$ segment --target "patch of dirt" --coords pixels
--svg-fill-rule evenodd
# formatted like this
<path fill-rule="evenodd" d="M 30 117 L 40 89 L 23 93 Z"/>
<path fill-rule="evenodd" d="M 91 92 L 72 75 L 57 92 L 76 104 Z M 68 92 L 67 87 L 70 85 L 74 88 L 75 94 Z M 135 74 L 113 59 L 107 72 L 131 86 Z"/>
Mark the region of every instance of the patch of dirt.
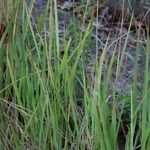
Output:
<path fill-rule="evenodd" d="M 96 82 L 95 75 L 92 65 L 94 66 L 95 63 L 96 53 L 102 53 L 102 51 L 105 47 L 106 42 L 108 42 L 107 47 L 107 51 L 104 62 L 103 69 L 103 78 L 105 76 L 109 66 L 110 60 L 115 50 L 115 52 L 114 63 L 112 67 L 112 73 L 111 75 L 112 77 L 110 81 L 110 89 L 111 89 L 115 86 L 116 91 L 121 94 L 130 95 L 133 80 L 135 76 L 135 74 L 138 74 L 137 79 L 137 85 L 138 89 L 142 89 L 141 88 L 143 81 L 142 79 L 144 74 L 143 73 L 145 53 L 144 49 L 146 48 L 146 30 L 139 25 L 136 29 L 132 29 L 130 25 L 133 25 L 128 22 L 128 26 L 124 26 L 123 21 L 124 21 L 122 18 L 113 22 L 110 22 L 109 18 L 112 18 L 112 12 L 111 14 L 109 10 L 112 8 L 106 7 L 100 11 L 98 21 L 95 21 L 93 25 L 94 27 L 93 37 L 96 39 L 97 37 L 97 42 L 98 48 L 94 48 L 89 52 L 90 60 L 89 66 L 87 67 L 89 76 L 93 76 L 89 79 L 94 79 L 93 82 Z M 135 72 L 135 63 L 138 63 L 137 67 L 137 72 Z M 116 66 L 119 65 L 118 61 L 118 59 L 120 62 L 120 66 Z M 97 36 L 96 33 L 96 29 L 97 31 Z M 129 29 L 130 26 L 130 31 Z"/>

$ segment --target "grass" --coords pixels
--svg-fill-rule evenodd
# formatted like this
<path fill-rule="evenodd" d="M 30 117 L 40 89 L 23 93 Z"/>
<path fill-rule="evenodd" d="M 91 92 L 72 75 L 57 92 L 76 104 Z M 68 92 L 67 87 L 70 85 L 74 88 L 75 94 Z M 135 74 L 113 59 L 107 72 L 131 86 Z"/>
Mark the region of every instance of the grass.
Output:
<path fill-rule="evenodd" d="M 95 65 L 95 74 L 96 82 L 93 87 L 89 87 L 89 80 L 86 73 L 86 56 L 88 52 L 86 49 L 90 48 L 88 44 L 92 42 L 91 36 L 92 26 L 92 18 L 85 31 L 79 33 L 75 23 L 71 27 L 72 33 L 74 38 L 69 38 L 68 40 L 64 37 L 62 46 L 60 42 L 58 30 L 57 6 L 57 1 L 54 0 L 54 6 L 50 12 L 50 36 L 48 39 L 46 34 L 42 35 L 40 29 L 47 29 L 42 19 L 37 28 L 33 28 L 30 18 L 33 7 L 32 3 L 28 8 L 24 2 L 16 1 L 6 6 L 10 12 L 5 12 L 3 20 L 7 26 L 7 30 L 10 42 L 6 45 L 2 45 L 6 32 L 1 39 L 0 48 L 0 138 L 0 149 L 35 149 L 39 150 L 54 149 L 86 149 L 117 150 L 118 144 L 125 135 L 126 136 L 125 145 L 126 150 L 132 150 L 140 148 L 143 150 L 148 150 L 150 146 L 150 113 L 149 109 L 150 85 L 149 86 L 150 78 L 149 64 L 150 58 L 149 52 L 150 46 L 150 38 L 147 39 L 147 46 L 145 49 L 145 65 L 143 69 L 144 75 L 143 87 L 141 93 L 137 89 L 138 60 L 135 55 L 134 68 L 135 72 L 134 79 L 130 92 L 130 96 L 125 96 L 113 89 L 109 90 L 109 82 L 111 77 L 113 64 L 117 61 L 116 82 L 119 76 L 126 50 L 130 32 L 130 27 L 125 36 L 126 38 L 124 45 L 123 52 L 116 55 L 117 48 L 115 49 L 107 66 L 108 69 L 102 82 L 103 71 L 103 67 L 106 55 L 111 45 L 107 41 L 100 57 Z M 88 11 L 88 4 L 91 3 L 87 1 L 85 11 Z M 137 56 L 138 54 L 139 45 L 137 43 Z M 140 96 L 140 102 L 136 100 Z M 125 119 L 129 119 L 127 125 Z M 72 46 L 74 51 L 70 52 L 72 48 Z M 91 89 L 90 95 L 88 90 Z M 79 95 L 80 92 L 85 94 Z M 52 5 L 52 1 L 48 2 Z M 117 40 L 113 42 L 119 42 Z"/>

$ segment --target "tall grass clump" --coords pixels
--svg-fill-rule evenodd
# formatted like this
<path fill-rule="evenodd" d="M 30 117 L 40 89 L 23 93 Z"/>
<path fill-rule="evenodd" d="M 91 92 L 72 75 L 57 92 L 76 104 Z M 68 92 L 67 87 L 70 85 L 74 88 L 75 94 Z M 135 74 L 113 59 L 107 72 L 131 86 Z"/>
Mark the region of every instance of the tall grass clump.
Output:
<path fill-rule="evenodd" d="M 149 106 L 150 88 L 149 84 L 150 80 L 149 64 L 150 58 L 150 42 L 148 37 L 147 42 L 147 46 L 145 49 L 144 81 L 142 85 L 142 92 L 137 89 L 138 59 L 138 54 L 139 44 L 137 41 L 136 50 L 136 55 L 134 61 L 134 78 L 129 96 L 125 96 L 117 92 L 115 88 L 110 89 L 110 82 L 112 74 L 112 68 L 115 63 L 116 67 L 115 83 L 118 80 L 123 62 L 129 38 L 131 23 L 125 37 L 126 37 L 122 53 L 117 53 L 117 47 L 115 47 L 107 66 L 106 72 L 103 72 L 104 61 L 109 50 L 112 44 L 117 44 L 122 36 L 111 43 L 106 42 L 100 58 L 97 54 L 94 66 L 95 78 L 94 86 L 90 87 L 90 81 L 87 77 L 86 71 L 87 61 L 86 59 L 93 39 L 91 38 L 92 26 L 92 18 L 89 22 L 84 31 L 79 32 L 76 26 L 76 21 L 72 17 L 73 23 L 70 29 L 73 35 L 67 39 L 65 34 L 61 44 L 59 34 L 57 0 L 49 0 L 43 16 L 45 16 L 50 13 L 48 27 L 42 17 L 39 22 L 33 26 L 32 17 L 32 12 L 34 8 L 33 1 L 28 5 L 23 1 L 8 2 L 7 7 L 7 11 L 2 18 L 6 26 L 6 30 L 0 41 L 0 149 L 35 149 L 39 150 L 54 149 L 58 150 L 65 149 L 87 149 L 116 150 L 124 146 L 126 150 L 130 149 L 132 150 L 140 148 L 143 150 L 148 150 L 150 146 L 150 135 Z M 86 5 L 85 12 L 88 12 L 88 7 L 91 1 L 87 1 L 84 5 Z M 4 46 L 3 41 L 7 35 L 9 42 Z M 86 21 L 82 21 L 84 26 Z M 50 12 L 48 10 L 50 6 Z"/>

